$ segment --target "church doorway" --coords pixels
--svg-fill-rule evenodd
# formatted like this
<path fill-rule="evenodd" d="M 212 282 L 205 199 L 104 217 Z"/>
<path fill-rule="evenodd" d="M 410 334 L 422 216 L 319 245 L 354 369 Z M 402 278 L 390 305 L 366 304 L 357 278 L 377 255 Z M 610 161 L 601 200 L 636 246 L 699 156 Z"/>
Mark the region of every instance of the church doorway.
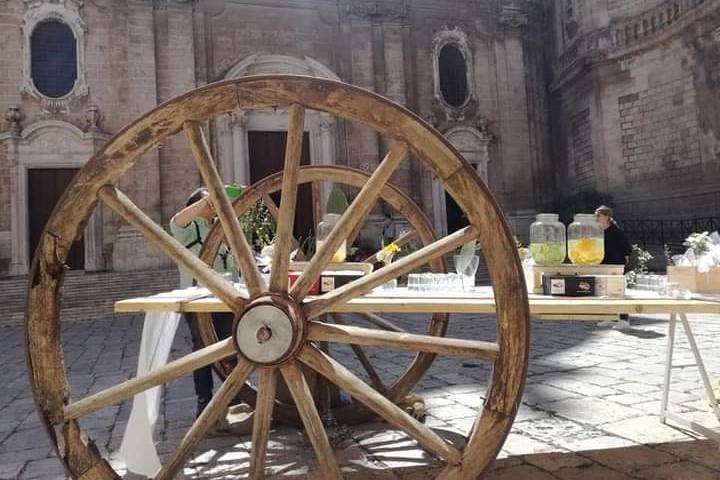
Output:
<path fill-rule="evenodd" d="M 28 185 L 28 242 L 29 250 L 28 258 L 32 258 L 39 242 L 44 228 L 51 214 L 53 209 L 75 174 L 80 169 L 74 168 L 40 168 L 38 169 L 28 169 L 27 177 Z M 85 270 L 85 249 L 84 236 L 73 243 L 65 263 L 73 270 Z"/>
<path fill-rule="evenodd" d="M 248 131 L 249 169 L 251 185 L 270 175 L 283 170 L 287 133 L 283 131 Z M 314 232 L 312 189 L 310 183 L 299 186 L 294 229 L 294 237 L 301 242 Z M 305 131 L 303 138 L 301 165 L 310 165 L 310 141 L 309 134 Z M 272 195 L 276 205 L 280 206 L 280 192 Z"/>
<path fill-rule="evenodd" d="M 469 225 L 469 222 L 465 214 L 452 197 L 445 191 L 445 200 L 447 220 L 447 231 L 449 234 L 454 232 Z"/>

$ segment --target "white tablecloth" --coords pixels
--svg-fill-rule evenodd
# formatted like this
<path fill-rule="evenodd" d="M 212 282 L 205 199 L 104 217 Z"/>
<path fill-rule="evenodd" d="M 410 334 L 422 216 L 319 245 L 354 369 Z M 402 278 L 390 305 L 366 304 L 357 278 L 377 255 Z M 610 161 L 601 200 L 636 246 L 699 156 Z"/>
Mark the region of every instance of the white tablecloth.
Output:
<path fill-rule="evenodd" d="M 158 417 L 160 402 L 162 394 L 162 386 L 158 386 L 138 394 L 134 397 L 132 409 L 121 445 L 119 454 L 129 471 L 134 473 L 152 477 L 160 470 L 161 465 L 153 439 L 153 429 Z M 142 335 L 137 368 L 137 376 L 139 377 L 166 364 L 175 337 L 181 314 L 172 312 L 155 312 L 146 314 Z"/>

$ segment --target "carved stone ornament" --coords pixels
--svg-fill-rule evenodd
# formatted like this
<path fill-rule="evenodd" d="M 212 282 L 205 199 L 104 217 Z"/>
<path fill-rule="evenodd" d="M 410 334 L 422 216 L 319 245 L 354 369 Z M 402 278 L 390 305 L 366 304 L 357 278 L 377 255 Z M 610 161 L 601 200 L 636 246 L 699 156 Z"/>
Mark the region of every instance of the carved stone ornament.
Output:
<path fill-rule="evenodd" d="M 345 12 L 347 16 L 362 19 L 400 21 L 404 20 L 408 15 L 408 9 L 406 5 L 389 5 L 377 3 L 362 4 L 354 3 L 345 6 Z"/>
<path fill-rule="evenodd" d="M 21 86 L 21 92 L 37 100 L 45 112 L 56 114 L 68 111 L 70 102 L 73 98 L 88 95 L 88 88 L 86 80 L 85 55 L 85 38 L 87 27 L 81 16 L 80 11 L 83 6 L 83 0 L 25 0 L 26 10 L 21 26 L 22 38 L 23 75 Z M 71 29 L 76 40 L 77 74 L 75 84 L 69 93 L 59 98 L 51 98 L 44 95 L 35 87 L 32 77 L 31 66 L 31 40 L 32 32 L 38 24 L 48 20 L 55 20 L 63 23 Z"/>
<path fill-rule="evenodd" d="M 21 122 L 24 117 L 19 105 L 12 105 L 8 107 L 5 113 L 5 118 L 7 122 L 10 133 L 16 136 L 20 134 L 22 129 Z"/>
<path fill-rule="evenodd" d="M 490 132 L 490 127 L 494 122 L 490 121 L 485 115 L 480 114 L 476 121 L 476 125 L 477 129 L 483 136 L 489 140 L 493 140 L 495 138 L 494 134 Z"/>
<path fill-rule="evenodd" d="M 528 14 L 524 9 L 516 5 L 505 5 L 501 7 L 500 20 L 499 18 L 500 24 L 508 28 L 518 29 L 526 27 L 528 24 Z"/>
<path fill-rule="evenodd" d="M 87 107 L 85 119 L 86 123 L 85 132 L 101 132 L 100 123 L 102 119 L 102 116 L 99 109 L 96 105 L 91 105 Z"/>

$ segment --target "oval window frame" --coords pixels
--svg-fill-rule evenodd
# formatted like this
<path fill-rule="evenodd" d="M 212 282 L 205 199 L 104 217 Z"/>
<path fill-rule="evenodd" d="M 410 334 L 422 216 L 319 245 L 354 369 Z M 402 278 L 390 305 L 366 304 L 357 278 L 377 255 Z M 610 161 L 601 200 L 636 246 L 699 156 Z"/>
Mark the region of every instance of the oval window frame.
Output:
<path fill-rule="evenodd" d="M 470 91 L 468 77 L 468 64 L 466 56 L 460 46 L 453 42 L 447 42 L 440 47 L 436 60 L 438 64 L 438 86 L 441 97 L 445 104 L 452 108 L 459 109 L 463 108 L 470 101 Z M 445 60 L 455 62 L 460 61 L 462 65 L 462 78 L 458 78 L 451 82 L 448 78 L 449 74 L 444 74 L 444 70 L 452 70 L 456 69 L 457 65 L 443 65 L 443 60 L 444 52 L 449 52 L 454 50 L 456 58 L 452 59 L 446 56 Z M 462 100 L 458 103 L 453 103 L 446 93 L 446 88 L 451 89 L 453 85 L 444 85 L 444 80 L 451 83 L 457 82 L 462 84 L 463 91 Z"/>
<path fill-rule="evenodd" d="M 77 89 L 80 78 L 80 67 L 78 59 L 78 39 L 72 27 L 66 22 L 61 19 L 54 17 L 50 17 L 36 23 L 29 35 L 30 63 L 30 80 L 35 90 L 42 96 L 51 100 L 62 100 L 71 96 Z M 63 93 L 57 96 L 50 93 L 45 87 L 41 88 L 36 79 L 36 65 L 33 56 L 35 49 L 36 34 L 38 33 L 38 29 L 51 24 L 57 24 L 62 26 L 65 30 L 64 34 L 69 34 L 73 50 L 72 54 L 74 62 L 74 77 L 72 80 L 72 85 Z"/>
<path fill-rule="evenodd" d="M 463 115 L 466 110 L 475 104 L 476 95 L 475 91 L 474 66 L 473 55 L 469 45 L 468 35 L 458 26 L 450 28 L 446 26 L 435 32 L 432 42 L 432 57 L 434 85 L 434 94 L 435 102 L 442 108 L 446 110 L 447 114 L 454 118 L 459 115 Z M 440 52 L 447 45 L 451 45 L 458 49 L 464 59 L 466 78 L 466 87 L 467 91 L 464 103 L 459 106 L 454 106 L 447 102 L 441 91 L 440 84 Z M 479 41 L 490 41 L 480 33 Z"/>
<path fill-rule="evenodd" d="M 76 98 L 88 96 L 89 92 L 85 62 L 85 56 L 87 33 L 87 26 L 83 20 L 80 11 L 82 0 L 64 0 L 60 3 L 32 2 L 28 4 L 21 26 L 22 42 L 22 81 L 20 87 L 20 92 L 37 101 L 44 112 L 54 114 L 68 111 L 71 101 Z M 55 98 L 46 96 L 37 89 L 31 77 L 31 36 L 36 26 L 47 21 L 59 21 L 70 28 L 76 41 L 76 58 L 77 64 L 75 85 L 71 91 L 62 97 Z"/>

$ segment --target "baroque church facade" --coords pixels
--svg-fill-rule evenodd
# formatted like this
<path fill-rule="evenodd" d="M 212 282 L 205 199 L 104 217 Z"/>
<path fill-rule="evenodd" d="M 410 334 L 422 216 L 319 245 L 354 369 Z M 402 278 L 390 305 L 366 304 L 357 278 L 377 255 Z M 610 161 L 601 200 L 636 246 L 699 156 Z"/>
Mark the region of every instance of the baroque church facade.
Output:
<path fill-rule="evenodd" d="M 410 109 L 438 129 L 471 163 L 496 197 L 513 228 L 522 236 L 536 213 L 548 205 L 557 193 L 593 189 L 614 195 L 620 211 L 632 216 L 661 215 L 669 209 L 689 216 L 696 209 L 720 209 L 718 76 L 720 51 L 720 0 L 92 0 L 0 0 L 0 107 L 5 112 L 0 134 L 0 276 L 25 275 L 44 222 L 73 174 L 116 132 L 155 106 L 200 85 L 249 75 L 278 73 L 301 74 L 347 82 L 382 94 Z M 287 115 L 285 111 L 236 112 L 210 122 L 208 129 L 214 156 L 226 183 L 250 184 L 281 167 Z M 153 219 L 164 226 L 201 181 L 186 142 L 178 136 L 145 156 L 122 180 L 122 189 Z M 82 237 L 73 250 L 70 267 L 90 271 L 164 268 L 168 261 L 107 208 L 96 208 Z M 343 165 L 370 170 L 387 151 L 387 140 L 363 127 L 312 111 L 306 117 L 304 163 L 316 165 Z M 416 162 L 410 160 L 391 179 L 419 204 L 441 235 L 461 225 L 462 214 L 431 175 Z M 369 218 L 368 239 L 402 224 L 402 219 L 377 209 Z"/>

